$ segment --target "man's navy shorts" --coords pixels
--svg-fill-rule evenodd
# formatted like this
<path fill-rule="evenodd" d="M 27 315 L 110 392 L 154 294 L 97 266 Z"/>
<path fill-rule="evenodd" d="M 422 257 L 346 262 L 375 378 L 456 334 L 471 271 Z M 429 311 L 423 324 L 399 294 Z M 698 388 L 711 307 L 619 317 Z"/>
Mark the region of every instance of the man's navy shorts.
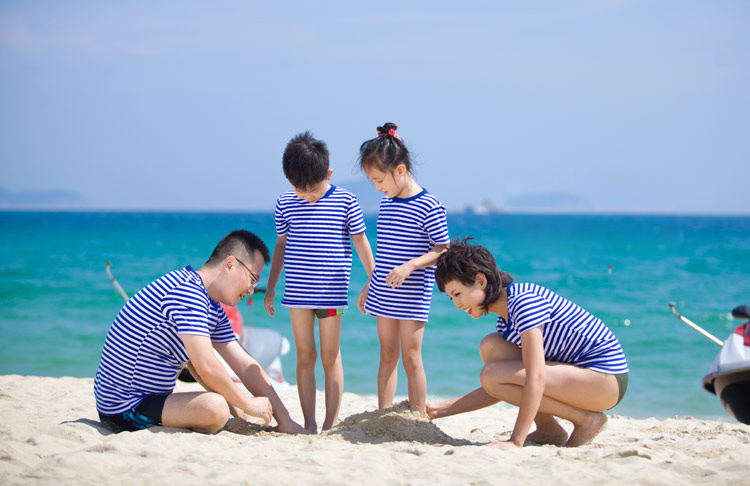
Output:
<path fill-rule="evenodd" d="M 122 413 L 114 415 L 104 415 L 99 413 L 100 423 L 113 432 L 132 431 L 142 430 L 151 427 L 162 425 L 161 418 L 165 401 L 169 394 L 156 394 L 148 396 L 132 409 Z"/>

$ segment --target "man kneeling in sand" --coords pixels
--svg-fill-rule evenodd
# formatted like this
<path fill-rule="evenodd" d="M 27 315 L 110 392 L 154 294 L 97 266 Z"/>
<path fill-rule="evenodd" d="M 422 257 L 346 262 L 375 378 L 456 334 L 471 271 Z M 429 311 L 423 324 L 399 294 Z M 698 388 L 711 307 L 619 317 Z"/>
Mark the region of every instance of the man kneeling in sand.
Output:
<path fill-rule="evenodd" d="M 158 425 L 187 428 L 206 433 L 215 433 L 223 427 L 231 415 L 243 418 L 250 416 L 260 418 L 268 426 L 272 416 L 277 420 L 279 432 L 303 433 L 304 429 L 291 418 L 261 367 L 238 343 L 225 313 L 219 303 L 234 305 L 253 292 L 265 263 L 269 262 L 269 253 L 265 244 L 254 234 L 244 230 L 230 232 L 219 242 L 208 261 L 197 271 L 188 266 L 160 277 L 134 295 L 118 313 L 106 337 L 94 387 L 97 409 L 102 424 L 115 431 L 134 431 Z M 178 373 L 187 361 L 196 377 L 209 391 L 201 392 L 173 393 Z M 253 396 L 236 386 L 215 355 L 214 350 L 225 360 Z"/>

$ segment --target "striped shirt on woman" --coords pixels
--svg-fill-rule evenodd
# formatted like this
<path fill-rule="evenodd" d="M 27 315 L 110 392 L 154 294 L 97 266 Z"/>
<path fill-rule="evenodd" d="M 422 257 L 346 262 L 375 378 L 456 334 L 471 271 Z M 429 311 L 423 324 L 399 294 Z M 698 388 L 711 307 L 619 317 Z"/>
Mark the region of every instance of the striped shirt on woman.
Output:
<path fill-rule="evenodd" d="M 284 257 L 285 289 L 281 304 L 287 307 L 298 308 L 325 309 L 344 308 L 348 307 L 348 291 L 352 262 L 352 251 L 350 237 L 366 230 L 362 212 L 356 196 L 341 188 L 332 185 L 321 199 L 311 203 L 301 198 L 292 190 L 279 197 L 275 210 L 275 220 L 277 236 L 287 236 Z"/>
<path fill-rule="evenodd" d="M 579 306 L 544 287 L 531 283 L 510 283 L 507 288 L 508 298 L 508 322 L 502 317 L 498 317 L 496 329 L 508 341 L 522 348 L 521 333 L 537 327 L 542 331 L 545 361 L 559 362 L 608 374 L 623 374 L 628 372 L 628 366 L 620 343 L 608 327 L 600 320 Z"/>
<path fill-rule="evenodd" d="M 380 205 L 377 226 L 377 245 L 375 267 L 370 283 L 365 308 L 367 312 L 376 316 L 426 322 L 429 315 L 431 299 L 433 291 L 435 265 L 415 270 L 398 288 L 387 287 L 385 280 L 392 269 L 428 252 L 437 244 L 450 244 L 445 207 L 432 195 L 423 189 L 419 194 L 408 198 L 383 198 Z"/>
<path fill-rule="evenodd" d="M 103 415 L 113 415 L 132 410 L 148 395 L 171 393 L 175 386 L 177 374 L 189 358 L 180 335 L 192 335 L 205 336 L 217 343 L 230 342 L 236 339 L 226 315 L 218 303 L 211 300 L 200 276 L 190 266 L 171 272 L 154 281 L 134 295 L 118 313 L 106 337 L 94 386 L 97 410 Z"/>

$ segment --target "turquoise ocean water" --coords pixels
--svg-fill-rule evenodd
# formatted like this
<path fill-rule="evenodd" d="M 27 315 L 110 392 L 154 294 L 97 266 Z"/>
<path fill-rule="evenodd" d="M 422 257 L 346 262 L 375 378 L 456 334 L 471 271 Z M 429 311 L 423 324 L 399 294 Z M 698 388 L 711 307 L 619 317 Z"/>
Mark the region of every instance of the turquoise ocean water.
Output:
<path fill-rule="evenodd" d="M 750 303 L 750 217 L 499 215 L 458 215 L 448 216 L 452 236 L 471 236 L 492 250 L 501 266 L 519 281 L 531 281 L 549 287 L 602 318 L 622 341 L 631 369 L 629 393 L 614 412 L 637 417 L 685 415 L 725 418 L 717 399 L 700 388 L 700 381 L 719 348 L 680 322 L 670 312 L 666 304 L 674 300 L 681 312 L 723 340 L 739 322 L 728 315 L 733 306 Z M 165 272 L 184 265 L 201 266 L 218 240 L 232 229 L 245 228 L 257 232 L 271 248 L 275 239 L 272 214 L 148 213 L 0 212 L 0 374 L 91 377 L 95 372 L 104 336 L 122 302 L 105 275 L 103 262 L 111 260 L 116 277 L 130 294 Z M 423 350 L 430 396 L 454 396 L 476 387 L 481 366 L 477 351 L 480 338 L 494 330 L 494 317 L 473 320 L 451 306 L 449 299 L 436 290 Z M 378 350 L 375 320 L 351 308 L 344 317 L 342 348 L 347 392 L 375 394 Z M 288 313 L 283 307 L 274 319 L 265 315 L 260 297 L 253 305 L 240 304 L 247 325 L 273 328 L 292 339 Z M 366 279 L 355 256 L 350 303 Z M 294 352 L 282 358 L 286 379 L 294 381 Z M 375 217 L 367 217 L 368 236 L 375 245 Z M 401 371 L 398 394 L 405 394 L 405 379 Z"/>

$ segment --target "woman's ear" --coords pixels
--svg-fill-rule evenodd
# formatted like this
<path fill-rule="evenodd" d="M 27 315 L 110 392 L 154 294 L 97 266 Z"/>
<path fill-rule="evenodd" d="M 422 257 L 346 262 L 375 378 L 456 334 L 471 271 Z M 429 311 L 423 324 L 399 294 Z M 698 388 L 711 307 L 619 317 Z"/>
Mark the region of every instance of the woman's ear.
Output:
<path fill-rule="evenodd" d="M 479 285 L 480 289 L 485 289 L 487 285 L 487 280 L 486 275 L 478 271 L 475 277 L 475 284 Z"/>

